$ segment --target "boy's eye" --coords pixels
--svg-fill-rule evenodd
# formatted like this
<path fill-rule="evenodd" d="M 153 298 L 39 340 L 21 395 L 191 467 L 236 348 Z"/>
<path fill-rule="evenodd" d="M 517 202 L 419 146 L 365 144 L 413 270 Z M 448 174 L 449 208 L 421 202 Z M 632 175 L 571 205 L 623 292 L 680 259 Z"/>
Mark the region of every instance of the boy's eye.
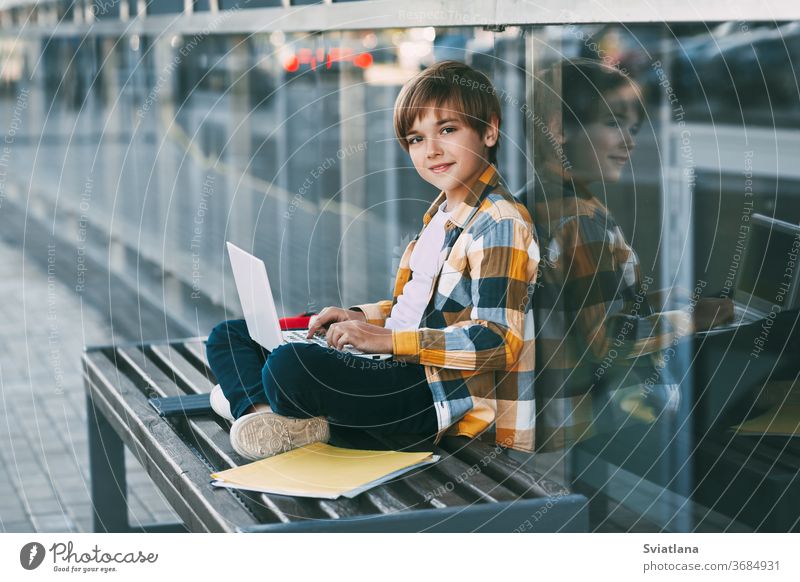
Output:
<path fill-rule="evenodd" d="M 442 129 L 442 133 L 451 133 L 457 129 L 455 127 L 451 127 L 447 126 L 449 127 L 445 127 Z"/>
<path fill-rule="evenodd" d="M 420 136 L 413 136 L 408 138 L 407 137 L 407 142 L 410 146 L 411 145 L 418 143 L 422 140 Z"/>
<path fill-rule="evenodd" d="M 606 126 L 613 128 L 617 128 L 621 129 L 625 127 L 625 123 L 619 119 L 615 118 L 609 118 L 606 122 Z M 635 124 L 628 126 L 628 130 L 631 135 L 636 135 L 641 128 L 641 123 L 635 123 Z"/>

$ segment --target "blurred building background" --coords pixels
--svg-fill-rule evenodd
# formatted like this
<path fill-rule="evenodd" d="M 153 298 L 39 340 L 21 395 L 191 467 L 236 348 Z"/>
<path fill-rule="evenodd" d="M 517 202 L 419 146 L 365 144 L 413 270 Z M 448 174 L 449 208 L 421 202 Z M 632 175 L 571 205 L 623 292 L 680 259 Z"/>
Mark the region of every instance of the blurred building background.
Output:
<path fill-rule="evenodd" d="M 391 120 L 394 100 L 403 82 L 436 59 L 458 58 L 486 72 L 503 93 L 504 119 L 499 168 L 512 191 L 519 191 L 533 174 L 526 152 L 525 94 L 530 77 L 559 57 L 600 57 L 620 64 L 647 87 L 648 115 L 627 179 L 605 194 L 635 247 L 661 283 L 702 274 L 715 286 L 721 286 L 735 238 L 739 212 L 732 202 L 742 195 L 746 151 L 751 151 L 756 210 L 794 222 L 800 220 L 797 156 L 800 151 L 800 103 L 795 75 L 800 48 L 800 23 L 756 22 L 526 26 L 408 26 L 415 21 L 477 18 L 467 6 L 448 12 L 406 10 L 380 2 L 369 8 L 397 25 L 390 28 L 299 32 L 283 32 L 275 11 L 253 9 L 282 2 L 221 2 L 218 11 L 208 12 L 208 2 L 188 2 L 195 16 L 186 15 L 183 1 L 109 2 L 20 2 L 2 12 L 2 99 L 8 121 L 18 118 L 4 183 L 8 204 L 27 204 L 30 218 L 51 222 L 60 244 L 58 260 L 74 264 L 77 293 L 101 282 L 102 273 L 77 270 L 85 253 L 121 275 L 145 300 L 155 302 L 202 336 L 221 308 L 237 312 L 233 282 L 225 262 L 224 241 L 229 239 L 263 257 L 274 276 L 278 299 L 287 313 L 387 296 L 401 241 L 418 232 L 420 216 L 435 193 L 418 177 L 394 139 Z M 681 151 L 681 134 L 691 136 L 691 150 Z M 682 108 L 680 117 L 669 103 L 671 95 Z"/>

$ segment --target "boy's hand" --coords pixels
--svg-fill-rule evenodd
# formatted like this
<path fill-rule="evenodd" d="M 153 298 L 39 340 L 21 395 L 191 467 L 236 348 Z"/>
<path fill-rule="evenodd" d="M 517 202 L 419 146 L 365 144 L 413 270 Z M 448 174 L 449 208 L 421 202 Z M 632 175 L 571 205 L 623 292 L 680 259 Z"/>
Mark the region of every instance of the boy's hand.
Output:
<path fill-rule="evenodd" d="M 708 298 L 702 298 L 697 301 L 694 311 L 694 316 L 695 330 L 700 331 L 707 330 L 719 325 L 730 322 L 733 318 L 734 312 L 734 308 L 732 300 L 728 299 Z"/>
<path fill-rule="evenodd" d="M 341 322 L 352 320 L 366 322 L 366 317 L 363 312 L 352 310 L 348 310 L 338 307 L 329 306 L 322 309 L 318 315 L 312 317 L 309 323 L 309 331 L 306 339 L 311 339 L 319 330 L 328 331 L 329 327 L 332 323 Z"/>
<path fill-rule="evenodd" d="M 360 321 L 341 321 L 329 326 L 326 338 L 329 345 L 337 350 L 341 350 L 347 345 L 351 345 L 355 348 L 367 353 L 393 353 L 392 330 Z"/>

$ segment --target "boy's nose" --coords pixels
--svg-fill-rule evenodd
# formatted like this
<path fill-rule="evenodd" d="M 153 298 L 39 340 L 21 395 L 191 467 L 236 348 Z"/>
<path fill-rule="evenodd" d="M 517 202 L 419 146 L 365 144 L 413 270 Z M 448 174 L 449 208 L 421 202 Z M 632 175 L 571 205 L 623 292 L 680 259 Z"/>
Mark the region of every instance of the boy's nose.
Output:
<path fill-rule="evenodd" d="M 429 158 L 434 157 L 441 154 L 442 151 L 440 145 L 436 139 L 428 139 L 427 142 L 427 155 Z"/>
<path fill-rule="evenodd" d="M 634 135 L 631 131 L 626 129 L 623 132 L 625 144 L 629 152 L 633 150 L 636 146 L 636 140 Z"/>

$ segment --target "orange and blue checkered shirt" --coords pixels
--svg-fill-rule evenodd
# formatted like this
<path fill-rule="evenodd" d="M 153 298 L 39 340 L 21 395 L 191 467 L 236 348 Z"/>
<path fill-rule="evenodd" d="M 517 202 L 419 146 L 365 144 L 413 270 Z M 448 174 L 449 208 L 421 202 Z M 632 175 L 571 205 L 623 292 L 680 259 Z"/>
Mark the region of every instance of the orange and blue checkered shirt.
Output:
<path fill-rule="evenodd" d="M 429 301 L 417 330 L 393 330 L 393 351 L 396 358 L 424 366 L 438 419 L 438 439 L 445 434 L 492 440 L 505 447 L 531 452 L 535 446 L 534 349 L 534 326 L 530 298 L 535 285 L 539 259 L 539 250 L 531 218 L 525 206 L 510 195 L 501 183 L 495 167 L 490 165 L 472 188 L 469 196 L 451 211 L 440 259 L 441 269 L 433 284 Z M 394 286 L 393 299 L 354 307 L 364 312 L 369 323 L 382 326 L 412 275 L 410 260 L 419 233 L 402 255 Z M 446 198 L 442 191 L 423 217 L 423 231 Z"/>
<path fill-rule="evenodd" d="M 585 188 L 565 175 L 552 177 L 540 176 L 531 195 L 535 197 L 536 228 L 542 250 L 535 300 L 536 343 L 537 451 L 558 450 L 595 435 L 598 430 L 596 392 L 602 386 L 640 386 L 651 393 L 656 385 L 674 390 L 669 371 L 660 360 L 665 348 L 694 331 L 691 315 L 687 309 L 654 312 L 648 300 L 650 278 L 642 276 L 638 256 L 627 242 L 620 228 L 607 208 Z"/>

